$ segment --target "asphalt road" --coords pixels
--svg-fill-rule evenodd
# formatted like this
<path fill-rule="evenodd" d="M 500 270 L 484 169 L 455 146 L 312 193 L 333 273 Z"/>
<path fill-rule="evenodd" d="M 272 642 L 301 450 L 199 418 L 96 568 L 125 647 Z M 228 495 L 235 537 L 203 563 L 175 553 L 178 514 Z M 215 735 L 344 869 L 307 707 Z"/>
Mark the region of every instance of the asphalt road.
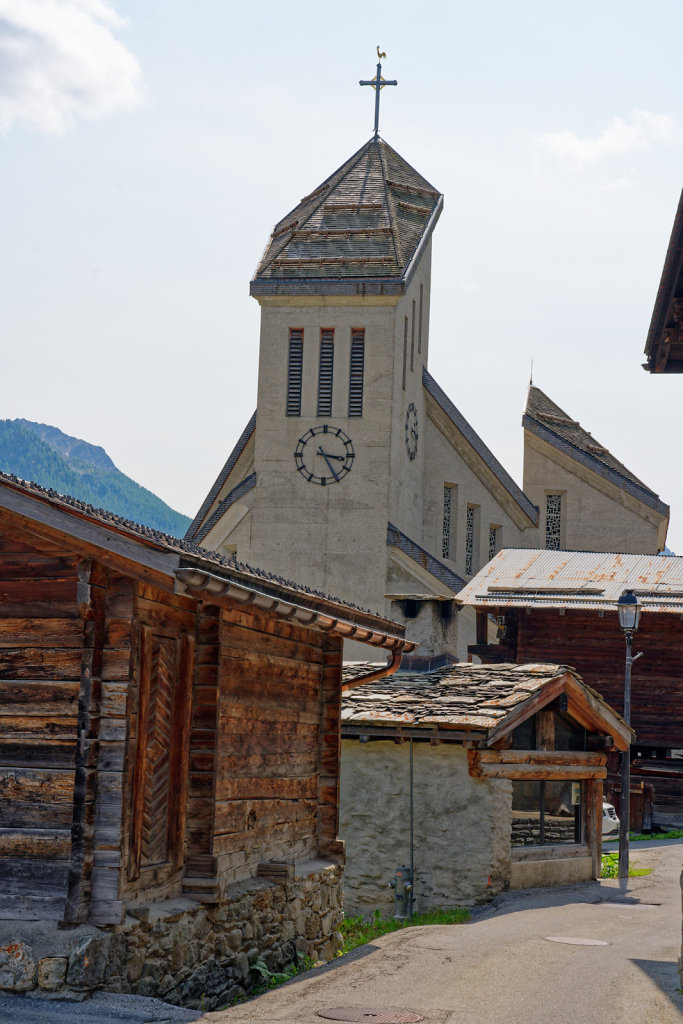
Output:
<path fill-rule="evenodd" d="M 639 843 L 632 846 L 631 863 L 655 868 L 652 875 L 630 880 L 625 890 L 612 880 L 570 887 L 507 894 L 467 925 L 414 928 L 382 937 L 351 960 L 344 958 L 245 1004 L 201 1017 L 201 1024 L 322 1024 L 317 1011 L 338 1007 L 359 1007 L 374 1011 L 398 1008 L 422 1014 L 426 1024 L 641 1024 L 682 1024 L 683 999 L 676 967 L 681 948 L 681 871 L 683 840 L 667 844 Z M 587 940 L 595 944 L 586 945 L 552 939 Z"/>
<path fill-rule="evenodd" d="M 625 891 L 616 880 L 569 887 L 504 894 L 466 925 L 414 928 L 390 935 L 246 1003 L 205 1016 L 154 1000 L 101 993 L 84 1003 L 44 1001 L 22 996 L 0 995 L 0 1024 L 166 1024 L 195 1021 L 205 1024 L 323 1024 L 317 1011 L 339 1007 L 384 1011 L 390 1008 L 410 1010 L 422 1015 L 426 1024 L 683 1024 L 683 1002 L 677 968 L 681 945 L 681 894 L 679 882 L 683 852 L 683 839 L 669 843 L 639 843 L 632 846 L 632 863 L 655 868 L 651 876 L 630 880 Z M 590 946 L 554 939 L 590 941 Z"/>

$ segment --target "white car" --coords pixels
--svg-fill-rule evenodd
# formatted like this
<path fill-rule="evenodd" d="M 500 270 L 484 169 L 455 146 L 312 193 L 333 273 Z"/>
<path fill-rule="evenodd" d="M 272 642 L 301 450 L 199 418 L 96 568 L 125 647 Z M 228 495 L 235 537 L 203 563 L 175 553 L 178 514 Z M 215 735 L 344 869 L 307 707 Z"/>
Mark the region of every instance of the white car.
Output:
<path fill-rule="evenodd" d="M 602 836 L 611 835 L 618 832 L 620 824 L 616 811 L 613 805 L 607 802 L 603 801 Z"/>

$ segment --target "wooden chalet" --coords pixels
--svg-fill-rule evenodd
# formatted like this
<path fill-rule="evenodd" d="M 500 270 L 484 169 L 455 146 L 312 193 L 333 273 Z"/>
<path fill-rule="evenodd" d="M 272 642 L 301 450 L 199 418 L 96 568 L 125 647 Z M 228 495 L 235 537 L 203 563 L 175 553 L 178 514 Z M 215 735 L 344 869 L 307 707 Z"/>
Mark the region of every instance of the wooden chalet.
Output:
<path fill-rule="evenodd" d="M 429 673 L 404 672 L 354 688 L 352 673 L 345 670 L 345 691 L 342 704 L 342 773 L 340 833 L 346 842 L 345 907 L 354 914 L 388 909 L 387 883 L 398 865 L 413 865 L 416 910 L 482 901 L 503 889 L 584 881 L 601 875 L 602 799 L 608 748 L 626 749 L 632 733 L 615 712 L 570 669 L 560 665 L 540 664 L 451 665 Z M 379 813 L 383 828 L 374 827 Z"/>
<path fill-rule="evenodd" d="M 293 879 L 298 863 L 343 864 L 343 845 L 337 837 L 342 643 L 347 636 L 390 651 L 395 667 L 402 652 L 414 649 L 398 626 L 368 612 L 11 477 L 0 475 L 0 915 L 4 938 L 29 920 L 116 927 L 139 906 L 186 898 L 208 906 L 230 901 L 233 885 L 260 877 Z"/>
<path fill-rule="evenodd" d="M 470 646 L 469 653 L 485 662 L 552 660 L 573 665 L 580 674 L 616 711 L 623 711 L 625 644 L 615 604 L 625 589 L 632 588 L 644 606 L 639 629 L 634 638 L 634 651 L 644 652 L 633 668 L 631 722 L 634 732 L 632 779 L 655 784 L 655 816 L 663 821 L 683 819 L 683 558 L 663 555 L 635 555 L 555 551 L 503 550 L 458 594 L 458 601 L 477 610 L 479 642 Z M 487 644 L 485 632 L 492 615 L 497 620 L 499 643 Z M 616 763 L 609 767 L 616 775 Z"/>

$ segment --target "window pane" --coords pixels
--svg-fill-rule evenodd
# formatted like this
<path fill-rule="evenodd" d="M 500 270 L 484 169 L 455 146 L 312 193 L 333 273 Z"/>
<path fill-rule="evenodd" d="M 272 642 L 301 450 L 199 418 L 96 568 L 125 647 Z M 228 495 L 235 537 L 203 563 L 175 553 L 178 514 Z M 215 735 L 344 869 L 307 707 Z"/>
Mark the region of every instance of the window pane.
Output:
<path fill-rule="evenodd" d="M 577 843 L 581 841 L 581 783 L 569 781 L 545 781 L 544 786 L 544 831 L 545 843 Z"/>
<path fill-rule="evenodd" d="M 511 835 L 511 843 L 513 847 L 532 845 L 538 845 L 542 842 L 541 825 L 541 783 L 529 781 L 513 781 Z"/>

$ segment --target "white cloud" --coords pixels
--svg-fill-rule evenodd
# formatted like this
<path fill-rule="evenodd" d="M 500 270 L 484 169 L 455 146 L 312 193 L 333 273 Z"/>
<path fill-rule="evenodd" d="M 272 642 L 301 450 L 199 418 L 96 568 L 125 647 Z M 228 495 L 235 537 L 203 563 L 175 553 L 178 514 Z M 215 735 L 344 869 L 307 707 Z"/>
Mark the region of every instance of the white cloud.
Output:
<path fill-rule="evenodd" d="M 480 286 L 478 282 L 470 280 L 471 281 L 464 281 L 460 283 L 460 290 L 465 293 L 473 293 L 479 291 Z"/>
<path fill-rule="evenodd" d="M 615 179 L 605 182 L 597 187 L 597 191 L 610 193 L 611 192 L 617 192 L 629 189 L 636 185 L 636 182 L 633 178 L 622 176 Z"/>
<path fill-rule="evenodd" d="M 609 156 L 646 148 L 654 142 L 666 141 L 672 138 L 674 129 L 674 120 L 666 115 L 634 110 L 627 121 L 615 115 L 600 136 L 589 138 L 581 138 L 571 131 L 544 134 L 539 140 L 542 146 L 554 155 L 577 162 L 582 165 L 594 164 Z"/>
<path fill-rule="evenodd" d="M 138 62 L 112 33 L 125 23 L 105 0 L 0 0 L 0 132 L 6 132 L 14 124 L 23 124 L 47 132 L 60 132 L 76 117 L 99 117 L 140 104 L 142 96 L 142 74 Z"/>

